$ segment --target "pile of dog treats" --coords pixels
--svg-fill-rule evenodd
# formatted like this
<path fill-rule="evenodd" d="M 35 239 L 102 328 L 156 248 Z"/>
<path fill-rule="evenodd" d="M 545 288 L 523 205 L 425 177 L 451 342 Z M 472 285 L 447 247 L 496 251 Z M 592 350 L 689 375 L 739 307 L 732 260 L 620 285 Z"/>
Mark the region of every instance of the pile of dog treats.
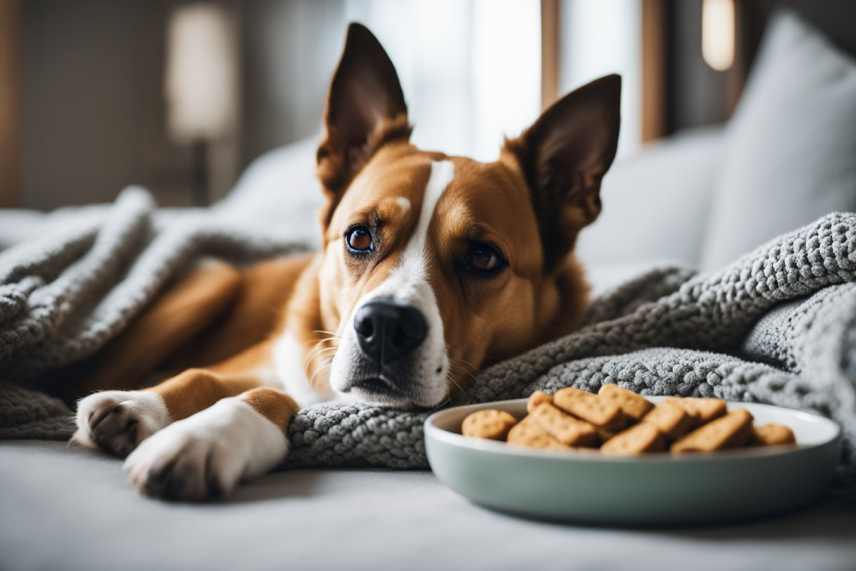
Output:
<path fill-rule="evenodd" d="M 564 451 L 581 450 L 598 450 L 605 455 L 630 456 L 670 450 L 673 454 L 702 453 L 752 446 L 794 445 L 795 438 L 791 428 L 775 423 L 755 426 L 750 412 L 741 408 L 729 411 L 724 400 L 703 398 L 668 398 L 656 405 L 635 393 L 612 384 L 603 385 L 597 395 L 574 388 L 562 389 L 551 396 L 539 391 L 532 394 L 527 403 L 528 415 L 520 421 L 505 411 L 486 409 L 475 412 L 466 417 L 462 425 L 462 435 L 469 437 L 506 441 L 510 444 L 523 447 Z"/>

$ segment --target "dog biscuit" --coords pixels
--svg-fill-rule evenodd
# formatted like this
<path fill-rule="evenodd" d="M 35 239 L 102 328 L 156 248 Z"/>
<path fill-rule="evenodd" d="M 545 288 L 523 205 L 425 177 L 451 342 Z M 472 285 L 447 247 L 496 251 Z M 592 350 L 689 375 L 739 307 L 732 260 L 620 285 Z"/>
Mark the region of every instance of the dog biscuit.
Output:
<path fill-rule="evenodd" d="M 696 426 L 706 424 L 726 414 L 727 410 L 725 401 L 719 399 L 707 398 L 676 398 L 672 397 L 665 400 L 676 404 L 684 409 L 693 419 Z"/>
<path fill-rule="evenodd" d="M 776 423 L 768 423 L 768 424 L 753 427 L 752 434 L 751 443 L 760 446 L 771 446 L 796 444 L 795 435 L 791 429 L 783 425 Z"/>
<path fill-rule="evenodd" d="M 629 390 L 622 388 L 615 384 L 604 384 L 599 391 L 598 395 L 601 399 L 618 405 L 624 414 L 635 421 L 640 421 L 642 417 L 654 408 L 654 405 L 640 395 Z"/>
<path fill-rule="evenodd" d="M 672 402 L 664 401 L 657 405 L 656 407 L 643 417 L 642 422 L 651 424 L 655 427 L 669 440 L 676 440 L 688 432 L 693 427 L 694 419 L 683 408 Z"/>
<path fill-rule="evenodd" d="M 508 434 L 507 442 L 512 445 L 531 448 L 562 450 L 566 451 L 570 449 L 555 439 L 546 431 L 530 416 L 529 416 L 514 426 Z"/>
<path fill-rule="evenodd" d="M 504 440 L 512 427 L 517 424 L 517 420 L 510 414 L 504 411 L 489 409 L 472 413 L 466 417 L 462 424 L 462 433 L 464 436 L 496 440 Z"/>
<path fill-rule="evenodd" d="M 531 416 L 537 424 L 555 439 L 565 445 L 572 446 L 580 446 L 593 445 L 597 439 L 597 435 L 594 426 L 585 421 L 579 420 L 566 414 L 548 402 L 543 402 L 532 410 Z"/>
<path fill-rule="evenodd" d="M 552 398 L 544 392 L 540 391 L 534 391 L 530 396 L 527 402 L 527 412 L 532 413 L 535 408 L 539 405 L 545 402 L 550 403 L 552 402 Z"/>
<path fill-rule="evenodd" d="M 624 417 L 619 406 L 611 402 L 606 401 L 591 393 L 574 388 L 566 388 L 554 393 L 553 402 L 556 406 L 578 418 L 586 421 L 598 428 L 609 430 L 616 430 L 624 425 Z"/>
<path fill-rule="evenodd" d="M 643 397 L 613 384 L 602 385 L 597 394 L 574 388 L 561 389 L 551 396 L 541 391 L 534 391 L 526 401 L 527 414 L 518 421 L 510 413 L 492 409 L 481 410 L 466 417 L 461 426 L 464 436 L 504 441 L 510 445 L 536 449 L 630 457 L 669 451 L 674 455 L 693 453 L 712 453 L 733 448 L 796 445 L 796 436 L 791 428 L 775 422 L 755 426 L 752 414 L 746 409 L 729 409 L 725 401 L 712 398 L 687 398 L 669 397 L 661 400 L 655 405 Z"/>
<path fill-rule="evenodd" d="M 700 452 L 710 452 L 740 446 L 746 443 L 751 433 L 752 416 L 746 409 L 737 409 L 699 428 L 685 436 L 672 445 L 671 450 L 675 453 Z"/>
<path fill-rule="evenodd" d="M 621 456 L 632 456 L 652 452 L 665 451 L 665 442 L 661 434 L 652 424 L 640 423 L 621 432 L 606 442 L 601 448 L 601 452 L 606 455 Z"/>
<path fill-rule="evenodd" d="M 608 441 L 616 435 L 617 431 L 613 430 L 609 430 L 598 428 L 597 431 L 598 441 L 602 444 Z"/>

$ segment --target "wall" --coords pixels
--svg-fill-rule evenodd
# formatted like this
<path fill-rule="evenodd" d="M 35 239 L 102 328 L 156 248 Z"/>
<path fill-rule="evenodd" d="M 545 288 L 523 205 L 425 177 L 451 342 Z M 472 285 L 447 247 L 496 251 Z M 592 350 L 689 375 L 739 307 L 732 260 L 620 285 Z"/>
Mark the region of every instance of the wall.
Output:
<path fill-rule="evenodd" d="M 171 151 L 165 134 L 161 85 L 166 5 L 162 2 L 116 2 L 112 0 L 89 0 L 85 2 L 70 2 L 63 0 L 30 0 L 23 3 L 21 38 L 22 42 L 23 68 L 21 103 L 21 175 L 22 179 L 21 206 L 39 208 L 110 200 L 123 187 L 132 183 L 152 184 L 158 182 L 153 174 L 169 168 Z"/>
<path fill-rule="evenodd" d="M 265 151 L 320 132 L 321 118 L 329 79 L 334 69 L 344 43 L 345 13 L 343 0 L 286 1 L 278 0 L 255 0 L 241 4 L 242 70 L 243 93 L 241 162 L 244 166 Z"/>
<path fill-rule="evenodd" d="M 126 1 L 106 0 L 26 0 L 21 10 L 21 190 L 17 206 L 43 209 L 111 200 L 128 184 L 147 185 L 162 205 L 188 205 L 192 172 L 191 151 L 172 142 L 167 133 L 163 87 L 166 23 L 173 5 L 181 0 Z M 214 151 L 220 167 L 212 169 L 214 199 L 226 192 L 245 165 L 264 151 L 318 132 L 327 83 L 344 41 L 344 0 L 255 0 L 248 2 L 217 0 L 235 14 L 241 47 L 242 128 L 234 140 L 219 144 Z"/>
<path fill-rule="evenodd" d="M 702 0 L 671 0 L 668 4 L 671 21 L 669 26 L 671 34 L 667 52 L 667 68 L 669 72 L 667 79 L 667 122 L 669 130 L 673 132 L 695 127 L 723 122 L 730 116 L 730 105 L 728 97 L 728 72 L 715 71 L 703 61 L 701 50 Z"/>

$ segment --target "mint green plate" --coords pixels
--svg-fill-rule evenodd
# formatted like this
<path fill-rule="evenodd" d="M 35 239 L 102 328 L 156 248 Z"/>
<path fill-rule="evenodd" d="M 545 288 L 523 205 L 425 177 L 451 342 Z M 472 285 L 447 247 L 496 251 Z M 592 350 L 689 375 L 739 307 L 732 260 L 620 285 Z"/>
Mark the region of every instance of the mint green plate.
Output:
<path fill-rule="evenodd" d="M 674 457 L 666 453 L 634 458 L 605 457 L 595 453 L 568 453 L 523 449 L 498 442 L 461 437 L 461 422 L 470 413 L 484 408 L 502 409 L 521 419 L 525 415 L 526 399 L 521 399 L 451 408 L 433 414 L 425 422 L 425 438 L 428 460 L 436 476 L 447 486 L 476 503 L 494 509 L 532 517 L 580 521 L 609 525 L 653 525 L 696 524 L 741 520 L 781 513 L 810 504 L 823 492 L 833 478 L 840 455 L 840 430 L 837 424 L 815 414 L 766 405 L 728 402 L 729 408 L 744 407 L 754 415 L 756 424 L 776 422 L 789 426 L 795 433 L 798 446 L 745 449 L 712 454 Z"/>

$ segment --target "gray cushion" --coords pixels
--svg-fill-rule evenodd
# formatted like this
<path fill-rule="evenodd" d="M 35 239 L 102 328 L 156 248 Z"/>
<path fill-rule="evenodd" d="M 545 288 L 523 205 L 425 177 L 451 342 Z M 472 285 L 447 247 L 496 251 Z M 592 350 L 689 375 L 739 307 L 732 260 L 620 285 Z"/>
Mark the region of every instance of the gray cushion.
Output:
<path fill-rule="evenodd" d="M 835 49 L 817 32 L 791 13 L 782 13 L 773 20 L 745 94 L 728 128 L 727 150 L 717 188 L 702 264 L 706 268 L 717 268 L 781 233 L 794 229 L 832 211 L 856 210 L 856 63 Z"/>
<path fill-rule="evenodd" d="M 714 174 L 718 168 L 722 141 L 722 130 L 717 127 L 688 132 L 648 147 L 635 157 L 618 161 L 604 179 L 602 191 L 603 211 L 595 223 L 581 232 L 576 252 L 587 267 L 650 266 L 662 261 L 698 267 L 710 206 Z"/>

